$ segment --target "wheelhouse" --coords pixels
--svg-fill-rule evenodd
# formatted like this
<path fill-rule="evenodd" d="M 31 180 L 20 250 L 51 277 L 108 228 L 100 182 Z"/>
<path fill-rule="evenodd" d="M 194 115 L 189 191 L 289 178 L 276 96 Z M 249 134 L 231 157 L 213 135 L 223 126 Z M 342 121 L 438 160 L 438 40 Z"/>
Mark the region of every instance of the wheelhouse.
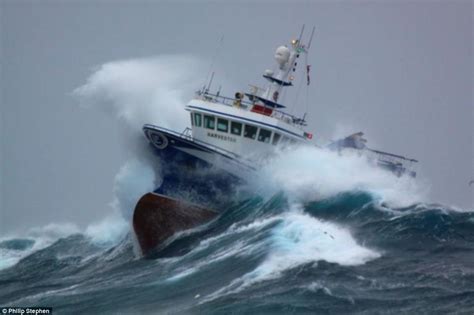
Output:
<path fill-rule="evenodd" d="M 244 109 L 217 103 L 209 102 L 197 99 L 191 102 L 187 107 L 190 114 L 192 129 L 192 137 L 196 139 L 222 148 L 236 153 L 243 156 L 256 155 L 264 155 L 275 148 L 275 146 L 291 143 L 305 142 L 307 139 L 304 132 L 300 129 L 274 117 L 257 112 L 248 111 Z"/>
<path fill-rule="evenodd" d="M 292 40 L 291 45 L 278 47 L 275 52 L 275 58 L 277 65 L 277 71 L 266 70 L 262 76 L 269 82 L 266 88 L 251 86 L 249 93 L 236 92 L 234 97 L 225 97 L 220 95 L 220 89 L 215 95 L 209 92 L 213 76 L 207 87 L 197 92 L 195 97 L 185 108 L 191 113 L 192 133 L 192 138 L 231 151 L 243 156 L 256 155 L 265 155 L 281 144 L 306 142 L 312 138 L 311 134 L 304 131 L 303 128 L 306 124 L 305 118 L 299 118 L 282 111 L 286 106 L 280 103 L 283 88 L 292 86 L 297 65 L 297 60 L 301 54 L 306 54 L 312 40 L 305 46 L 301 41 L 303 29 L 298 40 Z M 308 65 L 305 70 L 309 71 Z"/>

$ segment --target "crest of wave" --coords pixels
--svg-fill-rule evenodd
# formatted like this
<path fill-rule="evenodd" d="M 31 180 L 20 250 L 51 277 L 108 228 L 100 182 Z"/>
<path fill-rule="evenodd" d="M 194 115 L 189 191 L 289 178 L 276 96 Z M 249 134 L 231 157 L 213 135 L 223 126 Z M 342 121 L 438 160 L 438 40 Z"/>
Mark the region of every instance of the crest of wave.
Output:
<path fill-rule="evenodd" d="M 365 158 L 354 154 L 348 154 L 340 155 L 336 152 L 314 147 L 303 146 L 288 150 L 283 150 L 267 161 L 259 173 L 258 186 L 273 190 L 283 190 L 291 197 L 304 201 L 311 201 L 331 197 L 343 192 L 356 191 L 365 191 L 373 194 L 375 198 L 378 198 L 391 205 L 401 207 L 411 205 L 424 199 L 426 191 L 409 176 L 397 177 L 393 174 L 376 166 Z"/>
<path fill-rule="evenodd" d="M 287 271 L 306 264 L 311 264 L 322 260 L 344 266 L 352 266 L 364 264 L 369 261 L 379 258 L 381 254 L 374 250 L 362 246 L 355 240 L 348 229 L 329 222 L 321 221 L 301 211 L 301 205 L 293 205 L 285 214 L 255 222 L 244 228 L 249 229 L 260 228 L 276 220 L 281 222 L 272 229 L 270 238 L 253 246 L 253 250 L 260 250 L 264 249 L 267 253 L 265 258 L 257 268 L 232 281 L 227 285 L 205 297 L 200 303 L 204 303 L 226 295 L 237 293 L 259 282 L 279 278 Z M 239 251 L 243 254 L 247 254 L 249 250 Z M 222 255 L 222 260 L 227 255 Z M 238 244 L 237 249 L 242 246 Z"/>

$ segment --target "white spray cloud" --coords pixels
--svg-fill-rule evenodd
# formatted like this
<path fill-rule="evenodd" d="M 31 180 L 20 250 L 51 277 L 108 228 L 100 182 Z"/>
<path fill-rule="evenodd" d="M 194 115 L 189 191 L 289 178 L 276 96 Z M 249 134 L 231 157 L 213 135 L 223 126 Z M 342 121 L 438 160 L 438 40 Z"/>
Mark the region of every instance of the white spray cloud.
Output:
<path fill-rule="evenodd" d="M 154 190 L 157 184 L 157 181 L 154 168 L 149 164 L 137 159 L 131 159 L 122 166 L 115 178 L 114 190 L 115 198 L 112 204 L 113 208 L 119 211 L 125 219 L 130 220 L 132 216 L 134 207 L 141 196 L 146 193 Z"/>
<path fill-rule="evenodd" d="M 115 197 L 111 206 L 126 219 L 130 220 L 136 203 L 142 195 L 155 189 L 159 181 L 159 160 L 152 155 L 142 131 L 142 126 L 148 123 L 175 130 L 180 132 L 190 124 L 189 115 L 185 110 L 185 105 L 198 87 L 202 80 L 201 62 L 192 56 L 182 55 L 160 56 L 150 58 L 134 59 L 109 62 L 97 68 L 84 85 L 76 89 L 74 93 L 83 107 L 101 110 L 119 120 L 119 130 L 123 145 L 132 157 L 120 170 L 116 176 L 114 187 Z M 106 223 L 101 223 L 89 229 L 90 234 L 107 227 Z M 116 213 L 102 221 L 109 222 L 116 221 Z"/>
<path fill-rule="evenodd" d="M 258 185 L 272 191 L 283 190 L 292 198 L 303 201 L 312 201 L 337 195 L 337 193 L 362 190 L 373 193 L 375 197 L 379 198 L 395 206 L 405 206 L 418 202 L 424 198 L 424 193 L 411 177 L 405 176 L 399 178 L 387 171 L 373 165 L 366 159 L 355 155 L 339 155 L 335 152 L 315 147 L 304 146 L 280 152 L 273 158 L 267 161 L 263 168 L 259 172 Z"/>
<path fill-rule="evenodd" d="M 192 94 L 196 89 L 201 78 L 201 65 L 195 57 L 183 55 L 177 56 L 161 56 L 153 58 L 134 59 L 110 62 L 99 67 L 88 79 L 86 84 L 78 88 L 74 92 L 83 106 L 98 108 L 118 118 L 136 131 L 141 132 L 142 124 L 149 123 L 181 131 L 190 124 L 188 115 L 183 106 L 188 102 Z"/>

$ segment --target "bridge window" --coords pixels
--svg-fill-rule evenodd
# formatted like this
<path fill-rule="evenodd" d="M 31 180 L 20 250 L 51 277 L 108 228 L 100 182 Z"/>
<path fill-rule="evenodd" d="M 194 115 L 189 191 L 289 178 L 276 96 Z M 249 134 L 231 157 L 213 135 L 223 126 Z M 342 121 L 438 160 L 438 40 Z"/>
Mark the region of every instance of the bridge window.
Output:
<path fill-rule="evenodd" d="M 228 121 L 224 119 L 218 118 L 217 121 L 217 130 L 223 132 L 228 132 Z"/>
<path fill-rule="evenodd" d="M 211 129 L 214 130 L 215 128 L 215 117 L 211 116 L 204 115 L 204 125 L 207 129 Z"/>
<path fill-rule="evenodd" d="M 201 127 L 202 121 L 201 114 L 197 113 L 196 113 L 194 115 L 194 125 L 198 127 Z"/>
<path fill-rule="evenodd" d="M 237 122 L 232 121 L 231 124 L 231 133 L 238 136 L 241 136 L 242 130 L 242 124 Z"/>
<path fill-rule="evenodd" d="M 258 137 L 258 141 L 266 143 L 269 143 L 270 141 L 272 132 L 268 130 L 261 128 L 260 127 L 260 131 Z"/>
<path fill-rule="evenodd" d="M 244 132 L 244 137 L 252 139 L 255 139 L 256 137 L 258 128 L 254 126 L 249 125 L 245 125 Z"/>
<path fill-rule="evenodd" d="M 274 133 L 273 139 L 272 142 L 273 145 L 277 145 L 281 137 L 281 135 L 277 133 Z"/>

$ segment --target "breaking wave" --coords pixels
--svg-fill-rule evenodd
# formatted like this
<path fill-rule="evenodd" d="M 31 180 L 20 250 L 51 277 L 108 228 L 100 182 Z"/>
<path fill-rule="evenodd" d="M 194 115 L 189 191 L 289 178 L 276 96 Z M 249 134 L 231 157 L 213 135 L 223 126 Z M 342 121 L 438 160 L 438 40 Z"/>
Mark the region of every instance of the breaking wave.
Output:
<path fill-rule="evenodd" d="M 283 190 L 290 196 L 298 200 L 309 201 L 324 199 L 344 192 L 359 191 L 371 193 L 374 198 L 387 202 L 396 207 L 405 207 L 427 199 L 427 188 L 407 175 L 398 178 L 391 173 L 379 168 L 375 167 L 367 159 L 354 154 L 345 154 L 341 156 L 336 152 L 321 148 L 309 147 L 303 147 L 291 148 L 291 150 L 284 150 L 266 162 L 263 168 L 258 172 L 255 189 L 261 192 L 269 191 L 270 195 L 274 190 Z"/>

